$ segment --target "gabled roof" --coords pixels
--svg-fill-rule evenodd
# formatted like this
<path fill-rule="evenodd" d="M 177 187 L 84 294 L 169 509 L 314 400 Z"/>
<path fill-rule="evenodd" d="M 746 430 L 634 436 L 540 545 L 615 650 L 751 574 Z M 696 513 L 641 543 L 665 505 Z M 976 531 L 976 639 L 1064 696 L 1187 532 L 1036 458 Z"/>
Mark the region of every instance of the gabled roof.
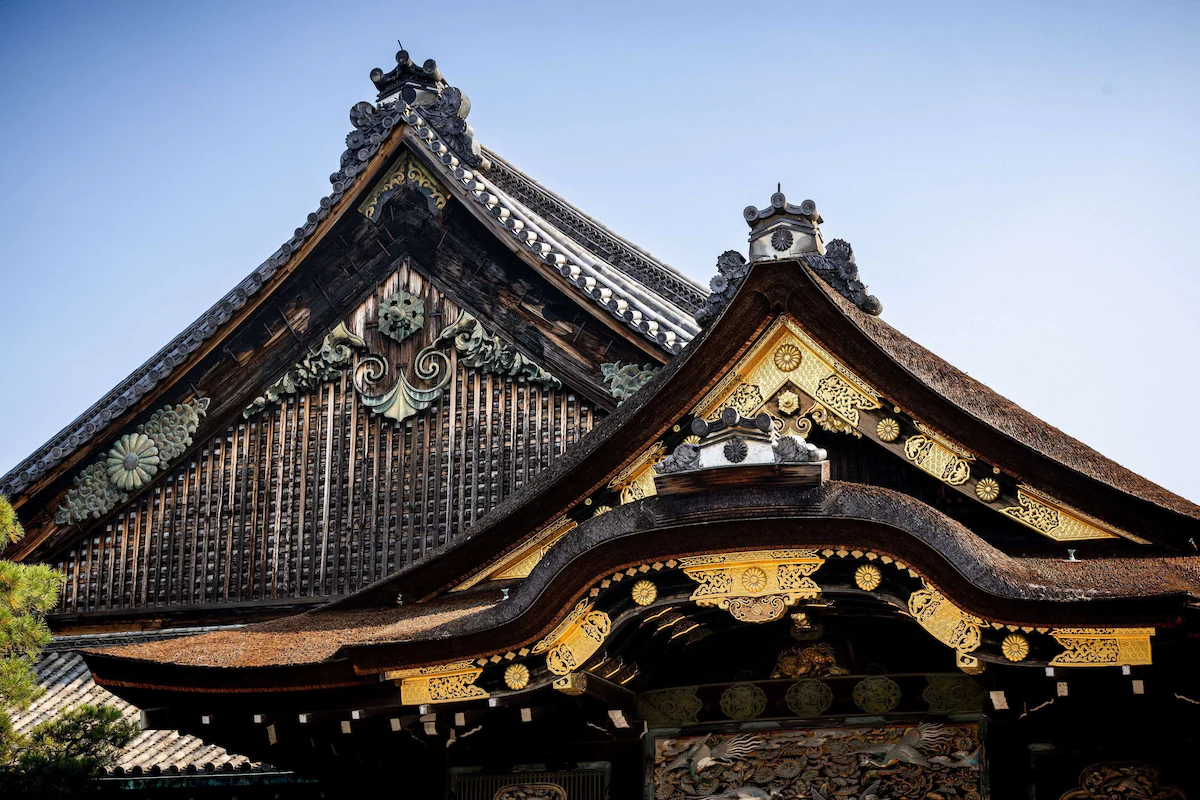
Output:
<path fill-rule="evenodd" d="M 511 220 L 522 220 L 525 248 L 568 279 L 585 305 L 602 307 L 664 350 L 664 357 L 679 349 L 698 330 L 690 316 L 708 293 L 677 270 L 627 241 L 488 150 L 483 163 L 491 162 L 489 169 L 470 171 L 468 179 L 453 154 L 463 148 L 463 136 L 452 134 L 449 126 L 462 125 L 470 104 L 443 114 L 435 96 L 412 106 L 395 96 L 378 108 L 362 102 L 355 105 L 350 115 L 354 130 L 348 135 L 338 171 L 330 176 L 332 190 L 287 241 L 219 301 L 83 413 L 0 479 L 0 494 L 14 496 L 27 489 L 80 448 L 104 434 L 145 396 L 176 375 L 209 340 L 219 336 L 239 320 L 238 312 L 265 289 L 273 286 L 303 257 L 306 246 L 326 231 L 325 220 L 346 208 L 371 182 L 395 137 L 404 136 L 438 168 L 444 180 L 464 186 L 460 197 L 470 197 L 491 212 L 489 229 L 508 240 L 520 233 Z M 443 94 L 464 99 L 460 91 L 446 85 L 436 73 Z M 397 62 L 409 58 L 402 50 Z"/>
<path fill-rule="evenodd" d="M 1001 626 L 1178 626 L 1189 605 L 1200 598 L 1200 556 L 1178 554 L 1177 538 L 1200 535 L 1198 520 L 1070 469 L 978 420 L 895 363 L 848 316 L 818 275 L 798 259 L 755 263 L 711 327 L 652 381 L 522 492 L 498 507 L 468 536 L 390 578 L 309 614 L 214 636 L 87 655 L 106 685 L 136 687 L 140 681 L 171 690 L 215 692 L 229 679 L 211 668 L 256 670 L 237 691 L 278 690 L 299 686 L 360 684 L 375 672 L 468 658 L 481 660 L 529 646 L 548 634 L 588 592 L 604 591 L 623 570 L 632 576 L 652 562 L 667 570 L 691 555 L 788 548 L 881 554 L 932 585 L 965 613 Z M 1039 488 L 1077 503 L 1101 525 L 1136 518 L 1151 547 L 1113 538 L 1116 548 L 1081 560 L 1008 551 L 926 503 L 891 489 L 832 481 L 816 489 L 763 485 L 717 487 L 698 494 L 648 497 L 582 518 L 519 583 L 491 583 L 457 594 L 448 592 L 504 553 L 510 553 L 565 514 L 576 514 L 656 441 L 682 438 L 678 423 L 742 373 L 743 358 L 775 352 L 776 334 L 801 319 L 823 334 L 822 342 L 887 397 L 922 414 L 935 414 L 940 426 L 983 458 L 995 459 L 1013 473 L 1036 476 Z"/>
<path fill-rule="evenodd" d="M 467 105 L 460 91 L 439 82 L 437 95 L 424 95 L 412 105 L 394 96 L 378 107 L 359 102 L 351 111 L 352 130 L 337 172 L 331 176 L 332 190 L 287 242 L 209 310 L 95 404 L 0 479 L 0 492 L 10 496 L 19 507 L 36 496 L 38 501 L 20 513 L 43 514 L 43 507 L 53 508 L 74 470 L 149 413 L 156 398 L 171 392 L 170 402 L 186 399 L 186 388 L 206 373 L 194 369 L 236 335 L 241 336 L 244 321 L 291 290 L 288 280 L 315 253 L 324 259 L 337 242 L 328 235 L 349 210 L 360 208 L 360 200 L 387 181 L 401 147 L 416 155 L 429 173 L 445 186 L 494 237 L 553 286 L 575 300 L 591 318 L 600 319 L 654 362 L 667 361 L 698 329 L 690 314 L 706 293 L 674 269 L 615 234 L 489 151 L 481 151 L 464 120 Z M 9 552 L 22 559 L 60 545 L 63 537 L 50 524 L 30 528 L 30 535 Z M 204 442 L 205 432 L 226 422 L 212 416 L 193 437 Z M 269 356 L 255 357 L 269 369 L 284 368 Z M 326 331 L 307 330 L 302 335 L 317 342 Z M 498 330 L 516 340 L 523 332 Z M 600 405 L 612 400 L 602 388 Z M 488 169 L 465 169 L 468 162 Z M 265 385 L 279 375 L 264 375 Z"/>

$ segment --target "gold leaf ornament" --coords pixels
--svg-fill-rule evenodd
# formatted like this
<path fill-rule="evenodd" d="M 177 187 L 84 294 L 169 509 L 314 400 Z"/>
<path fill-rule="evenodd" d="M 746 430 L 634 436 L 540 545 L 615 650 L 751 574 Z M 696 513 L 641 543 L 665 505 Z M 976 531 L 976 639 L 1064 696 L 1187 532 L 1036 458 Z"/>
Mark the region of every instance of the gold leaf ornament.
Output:
<path fill-rule="evenodd" d="M 984 502 L 991 502 L 997 499 L 1000 493 L 1000 486 L 998 482 L 992 478 L 981 478 L 976 484 L 975 491 L 978 498 Z"/>
<path fill-rule="evenodd" d="M 890 417 L 880 420 L 877 426 L 876 431 L 878 437 L 881 441 L 889 443 L 894 441 L 899 437 L 901 430 L 898 421 Z"/>
<path fill-rule="evenodd" d="M 631 591 L 631 595 L 634 602 L 640 606 L 647 606 L 654 602 L 658 596 L 658 591 L 656 586 L 651 580 L 641 580 L 634 584 Z"/>
<path fill-rule="evenodd" d="M 1019 662 L 1023 660 L 1028 656 L 1030 649 L 1028 640 L 1022 635 L 1014 633 L 1009 635 L 1003 640 L 1001 648 L 1003 654 L 1006 659 L 1012 662 Z"/>
<path fill-rule="evenodd" d="M 873 591 L 880 586 L 882 579 L 882 574 L 878 567 L 870 564 L 863 564 L 858 567 L 854 576 L 856 585 L 862 590 L 867 591 Z"/>
<path fill-rule="evenodd" d="M 528 685 L 530 678 L 530 671 L 526 665 L 518 663 L 514 663 L 507 667 L 504 674 L 504 680 L 506 685 L 513 690 L 519 690 L 524 688 Z"/>
<path fill-rule="evenodd" d="M 799 347 L 791 343 L 785 343 L 776 349 L 773 359 L 776 367 L 783 372 L 791 372 L 797 369 L 800 365 L 802 358 L 802 352 Z"/>

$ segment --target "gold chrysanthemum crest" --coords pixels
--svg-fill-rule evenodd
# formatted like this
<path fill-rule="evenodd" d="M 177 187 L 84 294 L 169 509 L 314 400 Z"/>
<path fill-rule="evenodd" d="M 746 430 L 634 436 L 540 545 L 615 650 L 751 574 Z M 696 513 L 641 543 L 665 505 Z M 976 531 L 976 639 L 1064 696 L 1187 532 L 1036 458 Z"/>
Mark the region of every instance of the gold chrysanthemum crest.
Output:
<path fill-rule="evenodd" d="M 789 342 L 783 344 L 775 351 L 773 359 L 776 367 L 783 372 L 792 372 L 798 368 L 802 359 L 802 352 L 798 346 Z"/>
<path fill-rule="evenodd" d="M 530 671 L 526 665 L 519 663 L 514 663 L 507 667 L 504 674 L 504 679 L 505 683 L 510 689 L 517 690 L 523 689 L 528 685 L 530 678 Z"/>
<path fill-rule="evenodd" d="M 641 580 L 634 584 L 631 590 L 631 596 L 634 602 L 640 606 L 647 606 L 654 602 L 658 596 L 658 591 L 656 586 L 651 580 Z"/>
<path fill-rule="evenodd" d="M 975 492 L 978 498 L 984 502 L 991 502 L 997 499 L 1000 493 L 1000 486 L 998 482 L 992 478 L 985 477 L 981 479 L 976 483 Z"/>
<path fill-rule="evenodd" d="M 854 574 L 855 582 L 859 589 L 866 591 L 873 591 L 879 587 L 882 581 L 882 574 L 878 567 L 870 564 L 863 564 L 858 567 Z"/>
<path fill-rule="evenodd" d="M 1030 649 L 1029 642 L 1023 635 L 1014 633 L 1007 636 L 1002 642 L 1001 648 L 1003 654 L 1006 659 L 1012 662 L 1018 662 L 1023 660 L 1028 656 Z"/>
<path fill-rule="evenodd" d="M 763 590 L 767 583 L 767 576 L 764 570 L 758 567 L 750 567 L 743 572 L 741 578 L 741 582 L 744 589 L 749 592 L 757 592 Z"/>
<path fill-rule="evenodd" d="M 882 419 L 878 424 L 876 431 L 878 438 L 882 441 L 890 443 L 896 440 L 900 434 L 900 426 L 897 420 L 890 417 Z"/>

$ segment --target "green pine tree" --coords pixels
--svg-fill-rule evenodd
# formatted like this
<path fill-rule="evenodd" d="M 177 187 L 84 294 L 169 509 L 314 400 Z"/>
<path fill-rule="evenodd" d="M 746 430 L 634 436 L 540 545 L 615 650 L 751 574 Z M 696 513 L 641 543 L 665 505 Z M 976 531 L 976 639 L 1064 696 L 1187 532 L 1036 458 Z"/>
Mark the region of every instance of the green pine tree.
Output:
<path fill-rule="evenodd" d="M 26 565 L 0 560 L 0 795 L 5 798 L 32 797 L 72 797 L 90 788 L 92 779 L 114 762 L 121 749 L 137 734 L 137 726 L 124 720 L 117 709 L 84 705 L 65 711 L 21 736 L 14 731 L 11 714 L 27 709 L 43 692 L 36 679 L 35 666 L 38 655 L 51 638 L 44 615 L 56 605 L 64 575 L 43 564 Z M 0 552 L 23 536 L 23 530 L 9 500 L 0 495 Z"/>

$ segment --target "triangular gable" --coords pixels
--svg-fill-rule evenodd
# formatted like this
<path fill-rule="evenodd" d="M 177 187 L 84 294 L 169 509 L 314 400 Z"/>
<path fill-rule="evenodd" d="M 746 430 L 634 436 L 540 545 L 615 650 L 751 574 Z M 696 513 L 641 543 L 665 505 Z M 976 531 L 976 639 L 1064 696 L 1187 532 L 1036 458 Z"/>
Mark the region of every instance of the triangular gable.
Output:
<path fill-rule="evenodd" d="M 423 260 L 459 303 L 504 317 L 485 320 L 518 345 L 574 365 L 573 383 L 602 407 L 613 401 L 596 359 L 603 352 L 613 368 L 657 365 L 694 333 L 690 312 L 704 293 L 684 277 L 611 233 L 506 163 L 498 162 L 495 175 L 514 195 L 461 168 L 456 152 L 477 169 L 489 166 L 472 136 L 460 134 L 467 108 L 458 91 L 446 85 L 439 74 L 414 106 L 393 95 L 377 108 L 361 102 L 350 113 L 354 127 L 333 182 L 333 191 L 288 242 L 225 298 L 97 404 L 3 478 L 0 486 L 29 521 L 29 536 L 8 555 L 20 559 L 63 543 L 55 528 L 41 521 L 45 507 L 57 506 L 79 471 L 156 410 L 214 398 L 207 384 L 233 381 L 218 375 L 226 358 L 242 373 L 276 377 L 323 339 L 341 312 L 361 299 L 390 263 L 409 255 Z M 447 232 L 432 236 L 426 252 L 376 215 L 399 189 L 415 188 L 425 195 L 431 214 L 440 214 L 451 196 L 447 185 L 491 235 L 551 282 L 547 292 L 509 275 L 497 276 L 502 286 L 524 285 L 527 290 L 503 309 L 489 293 L 480 262 L 505 260 L 490 245 L 470 236 L 460 237 L 466 249 L 441 251 Z M 229 409 L 217 403 L 199 427 L 223 425 Z M 604 259 L 617 258 L 645 278 L 632 278 Z M 536 218 L 522 202 L 537 202 L 544 217 Z M 536 336 L 539 329 L 556 335 L 548 345 Z M 532 327 L 514 311 L 536 316 Z M 559 363 L 557 372 L 571 372 L 571 364 Z M 393 88 L 408 85 L 408 73 Z"/>

